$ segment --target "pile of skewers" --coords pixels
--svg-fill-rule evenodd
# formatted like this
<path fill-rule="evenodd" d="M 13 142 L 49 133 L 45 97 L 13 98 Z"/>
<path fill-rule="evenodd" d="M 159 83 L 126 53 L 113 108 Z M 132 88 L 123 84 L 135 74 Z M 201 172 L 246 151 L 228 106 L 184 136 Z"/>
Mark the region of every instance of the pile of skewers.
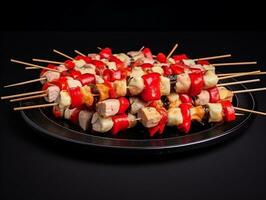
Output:
<path fill-rule="evenodd" d="M 266 88 L 261 88 L 232 91 L 228 90 L 226 86 L 261 81 L 256 79 L 223 83 L 217 83 L 226 79 L 251 75 L 261 75 L 266 73 L 259 71 L 244 72 L 221 74 L 216 74 L 216 67 L 225 66 L 258 64 L 254 62 L 217 63 L 211 65 L 210 60 L 230 57 L 230 54 L 202 58 L 190 59 L 186 54 L 172 55 L 177 48 L 177 43 L 167 56 L 161 52 L 154 56 L 150 49 L 142 47 L 140 50 L 114 54 L 110 48 L 99 48 L 99 53 L 91 53 L 86 55 L 76 50 L 77 56 L 71 57 L 59 51 L 53 51 L 68 59 L 62 62 L 40 59 L 32 59 L 37 62 L 48 63 L 47 67 L 17 60 L 11 59 L 12 62 L 27 65 L 26 69 L 41 69 L 40 78 L 8 85 L 3 87 L 12 87 L 40 81 L 43 87 L 40 91 L 36 91 L 1 97 L 1 99 L 11 99 L 10 102 L 15 102 L 38 98 L 43 98 L 49 103 L 15 108 L 13 110 L 22 110 L 38 108 L 51 107 L 55 117 L 64 118 L 78 125 L 84 130 L 91 129 L 96 132 L 117 134 L 126 129 L 134 127 L 138 122 L 148 129 L 150 136 L 163 133 L 166 126 L 176 126 L 179 131 L 186 133 L 190 131 L 192 121 L 213 123 L 234 121 L 237 115 L 243 115 L 235 112 L 235 110 L 266 115 L 266 113 L 232 106 L 233 94 L 266 90 Z"/>

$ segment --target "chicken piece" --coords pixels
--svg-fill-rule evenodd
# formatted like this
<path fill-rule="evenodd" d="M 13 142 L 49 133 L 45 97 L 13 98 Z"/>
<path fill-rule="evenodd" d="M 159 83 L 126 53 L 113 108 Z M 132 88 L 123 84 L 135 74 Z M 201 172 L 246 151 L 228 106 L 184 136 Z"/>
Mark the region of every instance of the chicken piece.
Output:
<path fill-rule="evenodd" d="M 113 70 L 117 70 L 117 67 L 115 62 L 110 62 L 108 61 L 104 63 L 107 65 L 108 69 Z"/>
<path fill-rule="evenodd" d="M 129 113 L 128 116 L 129 125 L 128 128 L 132 128 L 133 127 L 137 124 L 136 117 L 136 116 Z"/>
<path fill-rule="evenodd" d="M 166 77 L 162 76 L 160 78 L 160 92 L 162 96 L 165 95 L 169 95 L 171 90 L 171 88 L 170 79 Z"/>
<path fill-rule="evenodd" d="M 130 97 L 129 99 L 131 107 L 130 112 L 132 114 L 137 114 L 138 111 L 142 108 L 146 106 L 146 102 L 145 102 L 142 100 L 136 97 Z"/>
<path fill-rule="evenodd" d="M 195 101 L 195 105 L 199 106 L 200 105 L 205 105 L 210 102 L 210 95 L 208 91 L 206 90 L 202 90 L 200 94 L 198 95 L 197 96 L 197 97 Z"/>
<path fill-rule="evenodd" d="M 221 122 L 223 119 L 223 109 L 221 104 L 219 103 L 208 103 L 207 106 L 209 109 L 209 122 Z"/>
<path fill-rule="evenodd" d="M 90 68 L 83 67 L 81 68 L 76 68 L 75 66 L 75 70 L 78 71 L 80 71 L 82 75 L 83 74 L 96 74 L 95 70 Z"/>
<path fill-rule="evenodd" d="M 176 76 L 176 80 L 177 78 L 175 88 L 176 93 L 188 93 L 189 90 L 191 85 L 191 81 L 189 75 L 186 73 L 182 73 L 184 74 L 180 74 Z"/>
<path fill-rule="evenodd" d="M 117 97 L 119 97 L 126 96 L 127 92 L 127 84 L 126 80 L 115 80 L 113 83 L 113 88 L 115 92 Z"/>
<path fill-rule="evenodd" d="M 181 109 L 177 107 L 173 108 L 170 108 L 167 110 L 168 118 L 167 126 L 177 126 L 183 123 L 183 117 L 181 111 Z"/>
<path fill-rule="evenodd" d="M 67 83 L 69 88 L 82 87 L 82 85 L 80 81 L 76 80 L 72 79 L 74 80 L 69 79 L 68 81 L 67 79 Z"/>
<path fill-rule="evenodd" d="M 104 81 L 102 77 L 98 75 L 95 75 L 96 83 L 104 83 Z"/>
<path fill-rule="evenodd" d="M 130 57 L 124 53 L 120 53 L 118 54 L 114 54 L 114 56 L 115 56 L 123 62 L 125 66 L 129 66 L 131 62 L 130 59 Z"/>
<path fill-rule="evenodd" d="M 215 67 L 214 66 L 210 64 L 211 65 L 204 65 L 202 66 L 205 71 L 213 71 L 211 72 L 215 73 Z"/>
<path fill-rule="evenodd" d="M 108 99 L 97 103 L 96 106 L 96 112 L 100 113 L 98 114 L 104 117 L 108 117 L 116 115 L 118 113 L 120 106 L 120 101 L 117 99 Z"/>
<path fill-rule="evenodd" d="M 71 116 L 73 113 L 77 108 L 73 108 L 73 109 L 66 108 L 64 112 L 64 118 L 68 120 L 72 117 Z"/>
<path fill-rule="evenodd" d="M 91 117 L 92 119 L 93 112 L 92 112 L 85 110 L 81 110 L 79 113 L 79 124 L 80 126 L 84 131 L 88 129 L 90 123 Z"/>
<path fill-rule="evenodd" d="M 48 71 L 44 72 L 41 76 L 41 78 L 45 78 L 47 79 L 43 81 L 42 79 L 41 83 L 44 84 L 46 82 L 50 82 L 59 78 L 60 78 L 60 74 L 59 72 L 51 71 Z"/>
<path fill-rule="evenodd" d="M 145 74 L 142 68 L 140 67 L 133 67 L 130 74 L 130 77 L 141 77 Z"/>
<path fill-rule="evenodd" d="M 205 114 L 204 108 L 201 106 L 197 106 L 190 109 L 191 120 L 195 120 L 199 122 L 201 122 Z"/>
<path fill-rule="evenodd" d="M 63 72 L 68 70 L 65 65 L 62 64 L 58 66 L 57 69 L 58 71 Z"/>
<path fill-rule="evenodd" d="M 90 57 L 95 60 L 100 60 L 100 55 L 95 53 L 92 53 L 88 54 L 88 57 Z"/>
<path fill-rule="evenodd" d="M 91 88 L 88 86 L 84 86 L 80 88 L 81 94 L 82 92 L 83 100 L 84 104 L 88 107 L 92 106 L 94 101 L 94 98 L 91 92 Z"/>
<path fill-rule="evenodd" d="M 174 64 L 176 63 L 174 59 L 173 58 L 169 58 L 168 61 L 169 63 Z"/>
<path fill-rule="evenodd" d="M 138 118 L 141 118 L 141 120 L 140 120 L 144 127 L 149 128 L 156 126 L 160 121 L 162 117 L 158 111 L 153 107 L 143 107 L 145 108 L 141 108 L 138 112 Z"/>
<path fill-rule="evenodd" d="M 196 65 L 195 61 L 191 59 L 183 59 L 182 61 L 185 65 L 192 66 Z"/>
<path fill-rule="evenodd" d="M 158 66 L 155 66 L 151 68 L 151 71 L 157 73 L 161 74 L 162 76 L 164 73 L 164 72 L 163 68 Z"/>
<path fill-rule="evenodd" d="M 50 86 L 49 86 L 46 91 L 47 95 L 48 96 L 44 97 L 47 102 L 54 102 L 58 97 L 60 92 L 60 88 L 58 86 L 54 85 Z"/>
<path fill-rule="evenodd" d="M 211 88 L 216 86 L 218 82 L 218 77 L 215 73 L 211 71 L 207 71 L 204 75 L 203 77 L 204 85 L 204 89 L 206 89 Z"/>
<path fill-rule="evenodd" d="M 170 103 L 177 102 L 175 101 L 180 101 L 181 104 L 181 101 L 178 94 L 176 93 L 169 93 L 171 94 L 167 95 L 167 98 Z"/>
<path fill-rule="evenodd" d="M 94 112 L 92 119 L 91 124 L 92 122 L 92 128 L 94 131 L 103 133 L 107 132 L 112 129 L 113 125 L 113 121 L 111 117 L 107 118 L 102 117 L 96 112 L 95 114 Z"/>
<path fill-rule="evenodd" d="M 234 96 L 233 92 L 224 87 L 218 87 L 220 99 L 223 100 L 232 102 L 233 100 L 233 94 Z"/>
<path fill-rule="evenodd" d="M 75 65 L 75 67 L 80 68 L 86 65 L 86 62 L 82 59 L 78 60 L 73 60 L 73 61 Z"/>
<path fill-rule="evenodd" d="M 144 58 L 142 59 L 143 63 L 148 63 L 153 65 L 154 63 L 154 59 L 146 58 Z"/>
<path fill-rule="evenodd" d="M 99 92 L 99 96 L 100 95 L 99 101 L 102 101 L 109 98 L 109 87 L 104 84 L 98 83 L 97 82 L 96 87 Z"/>
<path fill-rule="evenodd" d="M 142 78 L 143 77 L 131 77 L 129 80 L 128 85 L 128 89 L 130 94 L 134 96 L 139 94 L 143 91 L 144 87 L 144 82 Z"/>
<path fill-rule="evenodd" d="M 71 104 L 71 98 L 68 92 L 66 91 L 60 91 L 60 93 L 56 101 L 59 103 L 59 107 L 63 109 L 68 108 Z"/>

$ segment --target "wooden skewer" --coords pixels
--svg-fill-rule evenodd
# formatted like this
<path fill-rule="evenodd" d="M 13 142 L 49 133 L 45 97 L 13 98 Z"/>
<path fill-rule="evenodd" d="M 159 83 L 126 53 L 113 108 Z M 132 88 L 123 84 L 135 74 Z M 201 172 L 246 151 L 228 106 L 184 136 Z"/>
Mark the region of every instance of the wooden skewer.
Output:
<path fill-rule="evenodd" d="M 227 54 L 223 55 L 217 56 L 206 57 L 193 59 L 194 61 L 207 60 L 219 59 L 222 58 L 231 57 L 231 54 Z"/>
<path fill-rule="evenodd" d="M 246 72 L 235 72 L 233 73 L 225 73 L 217 74 L 218 77 L 224 76 L 235 75 L 235 74 L 248 73 Z M 257 74 L 254 75 L 265 75 L 266 73 L 266 72 L 260 72 Z M 250 74 L 253 75 L 255 74 Z"/>
<path fill-rule="evenodd" d="M 11 63 L 12 62 L 25 65 L 38 68 L 41 69 L 39 68 L 44 69 L 46 69 L 50 71 L 60 72 L 60 71 L 53 69 L 45 67 L 38 65 L 33 64 L 21 61 L 13 59 L 11 59 Z"/>
<path fill-rule="evenodd" d="M 4 86 L 4 88 L 12 87 L 26 84 L 40 81 L 45 80 L 47 79 L 44 77 L 42 78 L 40 78 L 27 81 L 16 83 Z"/>
<path fill-rule="evenodd" d="M 40 68 L 36 67 L 25 67 L 25 70 L 37 69 L 41 69 Z"/>
<path fill-rule="evenodd" d="M 235 113 L 236 116 L 243 116 L 245 114 L 241 113 Z"/>
<path fill-rule="evenodd" d="M 240 84 L 247 83 L 258 82 L 261 80 L 259 79 L 252 79 L 252 80 L 238 81 L 234 82 L 226 83 L 217 84 L 218 88 L 220 86 L 227 86 Z"/>
<path fill-rule="evenodd" d="M 42 104 L 29 106 L 17 107 L 14 108 L 14 111 L 25 110 L 37 108 L 41 108 L 55 106 L 59 104 L 57 103 L 52 103 L 48 104 Z"/>
<path fill-rule="evenodd" d="M 211 64 L 216 67 L 219 66 L 228 66 L 243 65 L 248 65 L 257 64 L 257 62 L 256 61 L 252 62 L 239 62 L 225 63 L 221 63 Z"/>
<path fill-rule="evenodd" d="M 10 95 L 1 97 L 2 100 L 7 99 L 15 98 L 25 96 L 31 95 L 40 94 L 44 93 L 46 91 L 36 91 L 34 92 L 20 93 L 21 94 Z"/>
<path fill-rule="evenodd" d="M 86 56 L 86 55 L 77 50 L 74 50 L 74 52 L 82 56 Z"/>
<path fill-rule="evenodd" d="M 97 47 L 97 49 L 102 50 L 102 48 L 101 47 Z"/>
<path fill-rule="evenodd" d="M 27 97 L 18 98 L 14 99 L 11 99 L 10 102 L 14 102 L 26 100 L 38 98 L 46 97 L 48 95 L 46 94 L 42 94 L 40 95 L 35 95 Z"/>
<path fill-rule="evenodd" d="M 245 76 L 253 74 L 257 74 L 261 71 L 260 70 L 256 70 L 258 71 L 247 72 L 233 75 L 221 77 L 217 78 L 220 80 L 222 80 L 230 78 L 238 77 Z"/>
<path fill-rule="evenodd" d="M 266 90 L 266 87 L 262 88 L 258 88 L 252 89 L 246 89 L 242 90 L 232 91 L 234 94 L 243 93 L 249 92 L 264 91 Z"/>
<path fill-rule="evenodd" d="M 71 60 L 73 60 L 75 59 L 57 50 L 53 49 L 53 53 L 54 52 L 67 58 Z"/>
<path fill-rule="evenodd" d="M 171 51 L 170 52 L 167 56 L 167 59 L 169 59 L 174 52 L 178 46 L 178 44 L 175 44 Z"/>
<path fill-rule="evenodd" d="M 64 64 L 64 62 L 52 61 L 51 60 L 39 59 L 33 58 L 32 60 L 37 62 L 41 62 L 53 64 L 58 64 L 59 65 Z"/>
<path fill-rule="evenodd" d="M 266 116 L 266 113 L 264 112 L 256 111 L 248 109 L 241 108 L 237 107 L 234 107 L 235 110 L 243 111 L 246 112 L 253 113 Z"/>

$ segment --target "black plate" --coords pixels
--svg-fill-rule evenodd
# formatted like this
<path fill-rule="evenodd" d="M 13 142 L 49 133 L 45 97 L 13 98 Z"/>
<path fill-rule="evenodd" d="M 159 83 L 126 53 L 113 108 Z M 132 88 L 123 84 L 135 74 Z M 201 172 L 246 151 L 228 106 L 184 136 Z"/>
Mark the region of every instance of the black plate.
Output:
<path fill-rule="evenodd" d="M 175 150 L 175 151 L 204 146 L 211 143 L 216 143 L 226 136 L 233 135 L 250 119 L 251 114 L 246 114 L 242 116 L 237 116 L 237 120 L 231 123 L 209 124 L 204 125 L 197 123 L 192 123 L 192 128 L 190 133 L 186 135 L 180 132 L 174 127 L 167 127 L 163 135 L 160 135 L 150 139 L 148 132 L 140 125 L 132 129 L 129 129 L 115 136 L 108 134 L 98 134 L 87 131 L 87 132 L 82 131 L 78 126 L 72 124 L 65 120 L 59 120 L 54 118 L 51 112 L 51 108 L 46 108 L 44 109 L 37 109 L 21 111 L 23 117 L 28 124 L 43 133 L 58 139 L 78 144 L 102 147 L 106 147 L 118 149 L 143 150 L 151 151 L 156 150 Z M 254 98 L 251 93 L 236 94 L 232 103 L 236 106 L 254 110 L 255 104 Z M 44 103 L 44 100 L 34 100 L 21 103 L 21 106 L 23 106 Z M 232 90 L 246 89 L 244 85 L 236 85 L 229 88 Z M 29 89 L 33 92 L 34 88 Z M 232 81 L 232 79 L 227 81 Z"/>

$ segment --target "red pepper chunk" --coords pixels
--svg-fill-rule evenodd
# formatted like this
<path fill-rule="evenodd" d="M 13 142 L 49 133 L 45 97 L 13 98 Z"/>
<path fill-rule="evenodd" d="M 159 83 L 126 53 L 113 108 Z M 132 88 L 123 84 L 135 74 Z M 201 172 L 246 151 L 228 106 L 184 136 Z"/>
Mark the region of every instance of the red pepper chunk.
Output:
<path fill-rule="evenodd" d="M 111 62 L 115 62 L 117 69 L 120 69 L 125 67 L 123 62 L 118 58 L 115 56 L 111 56 L 109 60 Z"/>
<path fill-rule="evenodd" d="M 144 101 L 148 101 L 159 100 L 161 98 L 160 87 L 160 74 L 158 73 L 150 73 L 142 76 L 144 83 L 144 88 L 141 94 L 141 96 Z"/>
<path fill-rule="evenodd" d="M 109 96 L 112 100 L 112 98 L 117 98 L 117 96 L 113 87 L 112 83 L 107 81 L 105 83 L 109 88 L 109 92 L 108 90 Z"/>
<path fill-rule="evenodd" d="M 130 104 L 128 99 L 124 97 L 121 97 L 118 99 L 120 103 L 120 105 L 118 113 L 119 114 L 125 113 L 128 108 L 129 108 Z"/>
<path fill-rule="evenodd" d="M 82 109 L 76 108 L 71 115 L 69 120 L 73 123 L 76 124 L 78 124 L 79 120 L 79 114 L 81 110 Z"/>
<path fill-rule="evenodd" d="M 112 117 L 113 122 L 113 126 L 111 131 L 113 135 L 114 134 L 115 135 L 121 131 L 127 129 L 129 125 L 128 116 L 125 114 L 120 114 Z"/>
<path fill-rule="evenodd" d="M 62 117 L 62 112 L 61 114 L 60 109 L 58 105 L 57 105 L 53 107 L 52 112 L 54 116 L 54 117 L 58 118 Z"/>
<path fill-rule="evenodd" d="M 159 62 L 164 63 L 168 62 L 167 61 L 167 56 L 166 58 L 165 54 L 161 53 L 158 53 L 157 57 L 156 58 Z"/>
<path fill-rule="evenodd" d="M 81 60 L 82 59 L 83 60 L 88 64 L 92 62 L 92 58 L 91 57 L 78 55 L 78 56 L 75 57 L 75 60 Z"/>
<path fill-rule="evenodd" d="M 47 67 L 48 68 L 57 70 L 57 66 L 56 66 L 52 64 L 48 64 Z M 40 74 L 41 77 L 45 72 L 50 71 L 47 69 L 42 69 L 41 73 Z"/>
<path fill-rule="evenodd" d="M 188 59 L 188 56 L 185 54 L 181 54 L 179 55 L 174 55 L 173 58 L 175 61 L 175 62 L 179 62 L 183 60 L 184 59 Z"/>
<path fill-rule="evenodd" d="M 120 80 L 122 76 L 121 72 L 122 71 L 118 70 L 105 69 L 103 72 L 103 79 L 106 81 L 110 81 L 112 82 L 116 80 Z"/>
<path fill-rule="evenodd" d="M 222 101 L 220 102 L 222 105 L 224 114 L 224 118 L 226 122 L 234 121 L 236 118 L 235 111 L 233 106 L 231 102 L 229 101 Z"/>
<path fill-rule="evenodd" d="M 75 67 L 75 63 L 71 60 L 66 60 L 64 63 L 67 68 L 69 69 L 73 69 Z"/>
<path fill-rule="evenodd" d="M 142 51 L 142 52 L 146 58 L 153 59 L 153 56 L 151 50 L 148 48 L 144 48 Z"/>
<path fill-rule="evenodd" d="M 167 76 L 172 75 L 173 74 L 172 70 L 170 66 L 162 66 L 162 68 L 164 71 L 164 75 Z"/>
<path fill-rule="evenodd" d="M 190 111 L 191 105 L 189 104 L 183 103 L 179 105 L 181 106 L 180 107 L 183 119 L 183 123 L 177 126 L 179 130 L 185 133 L 188 133 L 190 131 L 191 123 L 191 118 Z"/>
<path fill-rule="evenodd" d="M 153 127 L 148 129 L 151 137 L 152 137 L 158 132 L 160 134 L 162 134 L 167 123 L 168 119 L 168 117 L 167 112 L 165 108 L 156 108 L 157 111 L 161 114 L 162 118 L 157 126 Z"/>
<path fill-rule="evenodd" d="M 81 72 L 73 69 L 72 69 L 68 71 L 69 75 L 70 76 L 74 79 L 78 79 L 81 75 Z"/>
<path fill-rule="evenodd" d="M 182 103 L 192 104 L 192 98 L 186 94 L 179 94 L 179 97 Z"/>
<path fill-rule="evenodd" d="M 190 73 L 189 75 L 191 82 L 191 86 L 189 90 L 189 95 L 192 96 L 197 96 L 202 90 L 204 83 L 203 79 L 203 75 L 200 71 L 198 74 L 198 72 L 196 73 Z"/>
<path fill-rule="evenodd" d="M 71 98 L 71 104 L 70 108 L 78 108 L 82 106 L 83 104 L 83 96 L 80 90 L 80 87 L 74 87 L 76 88 L 71 88 L 67 91 L 69 91 L 69 94 Z"/>
<path fill-rule="evenodd" d="M 112 55 L 112 50 L 109 48 L 104 48 L 103 50 L 102 48 L 99 54 L 101 58 L 104 58 L 109 59 Z"/>
<path fill-rule="evenodd" d="M 208 89 L 208 90 L 210 97 L 210 103 L 215 103 L 219 102 L 220 98 L 219 91 L 217 87 L 215 87 Z"/>
<path fill-rule="evenodd" d="M 59 79 L 51 81 L 50 83 L 59 87 L 61 91 L 64 90 L 68 90 L 67 78 L 65 77 L 60 77 Z"/>
<path fill-rule="evenodd" d="M 94 74 L 93 74 L 85 73 L 87 74 L 83 74 L 78 77 L 78 79 L 84 87 L 85 84 L 86 85 L 94 84 L 96 83 L 96 79 Z"/>
<path fill-rule="evenodd" d="M 183 65 L 175 64 L 171 64 L 170 66 L 172 73 L 172 74 L 176 75 L 180 74 L 185 72 L 184 71 L 185 67 Z"/>
<path fill-rule="evenodd" d="M 196 62 L 198 63 L 196 64 L 205 65 L 209 65 L 210 64 L 209 61 L 205 60 L 200 60 Z"/>
<path fill-rule="evenodd" d="M 154 66 L 152 64 L 148 63 L 143 63 L 145 64 L 141 64 L 141 68 L 144 70 L 150 69 Z"/>

